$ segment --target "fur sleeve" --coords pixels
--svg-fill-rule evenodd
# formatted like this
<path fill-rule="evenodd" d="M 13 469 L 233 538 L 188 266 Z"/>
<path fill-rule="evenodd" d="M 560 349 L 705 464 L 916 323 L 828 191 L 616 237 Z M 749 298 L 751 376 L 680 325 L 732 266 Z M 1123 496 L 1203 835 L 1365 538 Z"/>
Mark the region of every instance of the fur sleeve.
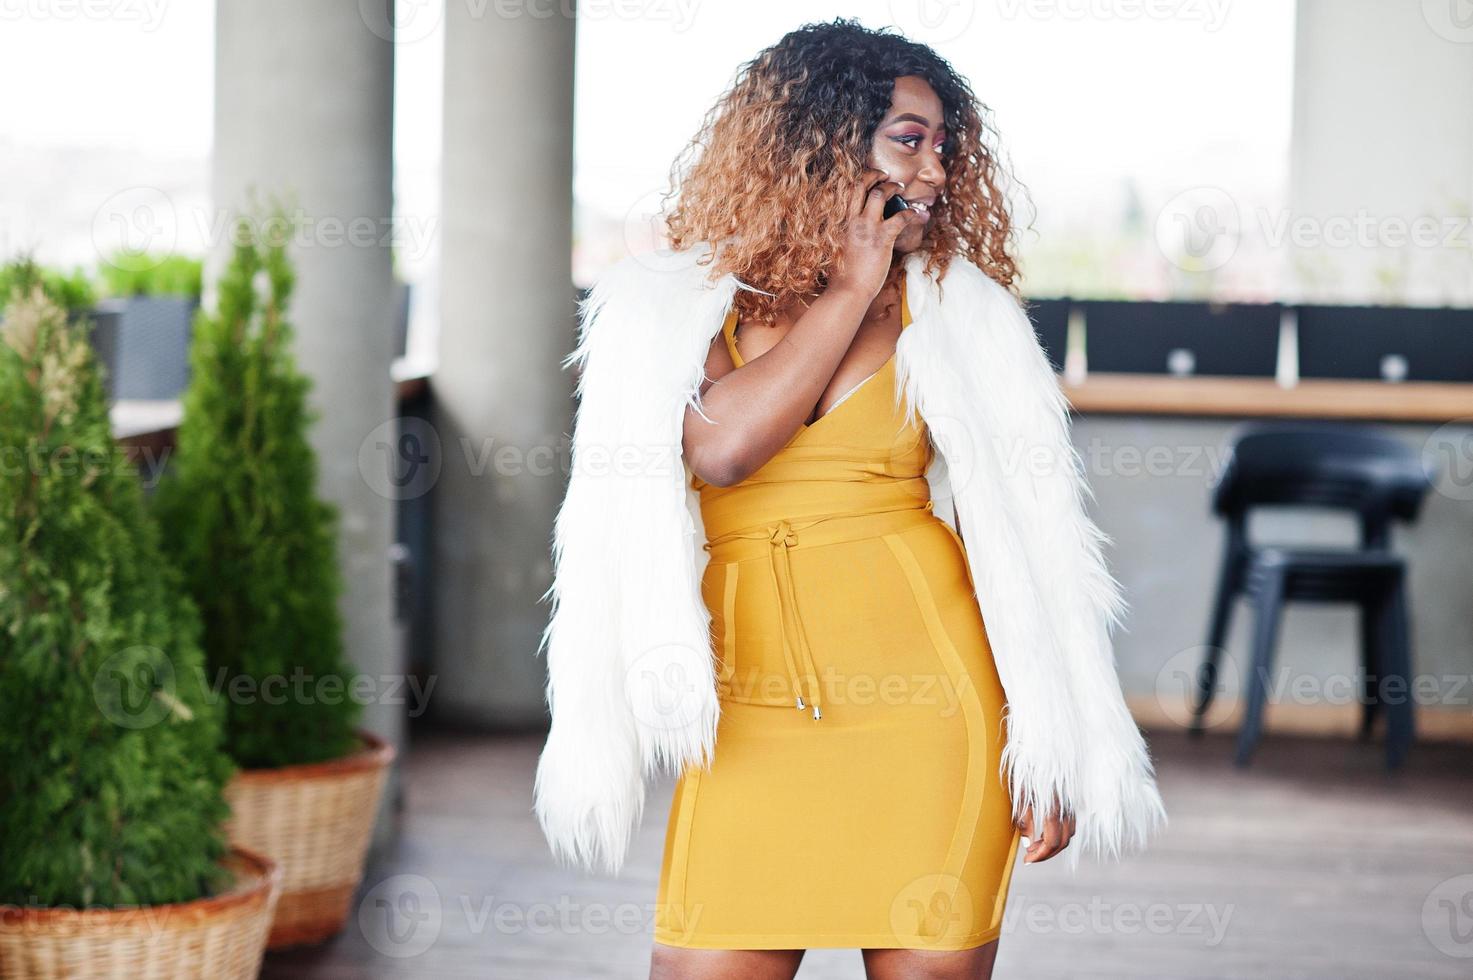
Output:
<path fill-rule="evenodd" d="M 537 651 L 547 658 L 546 700 L 552 715 L 551 731 L 538 763 L 534 786 L 534 812 L 557 861 L 617 874 L 631 836 L 641 819 L 644 795 L 633 717 L 623 691 L 619 660 L 612 653 L 621 630 L 621 592 L 617 578 L 607 574 L 617 543 L 608 507 L 611 468 L 606 451 L 619 429 L 621 409 L 617 351 L 608 348 L 620 339 L 596 328 L 608 293 L 601 280 L 581 304 L 579 345 L 562 363 L 580 367 L 569 483 L 555 523 L 552 548 L 553 584 L 542 598 L 551 597 L 550 618 Z"/>
<path fill-rule="evenodd" d="M 946 456 L 945 479 L 937 481 L 969 538 L 968 558 L 998 672 L 1007 694 L 1006 739 L 999 768 L 1011 795 L 1015 819 L 1031 806 L 1041 820 L 1056 799 L 1076 818 L 1076 837 L 1064 854 L 1074 870 L 1082 853 L 1117 858 L 1125 846 L 1141 846 L 1166 820 L 1146 745 L 1126 706 L 1117 673 L 1109 631 L 1122 621 L 1127 605 L 1103 558 L 1109 539 L 1086 514 L 1092 495 L 1070 435 L 1068 401 L 1021 304 L 1009 291 L 958 255 L 937 287 L 939 309 L 917 303 L 917 332 L 902 340 L 908 388 Z M 916 298 L 932 295 L 918 262 L 912 264 Z"/>
<path fill-rule="evenodd" d="M 1120 586 L 1108 570 L 1103 550 L 1112 541 L 1087 514 L 1087 504 L 1094 501 L 1083 463 L 1070 435 L 1070 404 L 1022 305 L 1003 287 L 988 277 L 982 287 L 988 292 L 994 341 L 1010 349 L 1006 357 L 1023 375 L 1020 390 L 1032 395 L 1027 411 L 1036 440 L 1016 463 L 1032 501 L 1033 532 L 1041 543 L 1029 552 L 1035 581 L 1064 664 L 1055 696 L 1065 699 L 1078 722 L 1076 781 L 1063 796 L 1066 808 L 1075 814 L 1077 840 L 1068 861 L 1073 869 L 1084 851 L 1102 858 L 1118 858 L 1125 848 L 1144 848 L 1151 834 L 1165 826 L 1167 820 L 1146 744 L 1127 707 L 1117 672 L 1111 634 L 1123 621 L 1128 608 Z M 1013 761 L 1026 764 L 1024 745 Z"/>

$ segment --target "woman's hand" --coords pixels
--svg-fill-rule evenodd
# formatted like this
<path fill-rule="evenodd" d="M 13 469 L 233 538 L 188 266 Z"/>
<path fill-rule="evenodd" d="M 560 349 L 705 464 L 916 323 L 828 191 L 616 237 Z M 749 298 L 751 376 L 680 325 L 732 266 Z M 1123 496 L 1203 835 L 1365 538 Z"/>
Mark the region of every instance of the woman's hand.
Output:
<path fill-rule="evenodd" d="M 826 289 L 852 290 L 869 302 L 876 297 L 883 286 L 893 261 L 895 240 L 912 224 L 923 223 L 925 219 L 912 209 L 903 209 L 887 219 L 882 216 L 886 201 L 903 189 L 904 184 L 890 179 L 884 170 L 868 169 L 852 200 L 846 226 L 845 242 Z M 888 178 L 875 183 L 875 177 Z"/>
<path fill-rule="evenodd" d="M 1041 829 L 1034 829 L 1033 806 L 1028 806 L 1016 822 L 1016 827 L 1031 839 L 1025 853 L 1024 863 L 1035 863 L 1049 859 L 1063 850 L 1075 834 L 1076 819 L 1072 813 L 1066 818 L 1061 817 L 1057 797 L 1055 797 L 1048 816 Z"/>

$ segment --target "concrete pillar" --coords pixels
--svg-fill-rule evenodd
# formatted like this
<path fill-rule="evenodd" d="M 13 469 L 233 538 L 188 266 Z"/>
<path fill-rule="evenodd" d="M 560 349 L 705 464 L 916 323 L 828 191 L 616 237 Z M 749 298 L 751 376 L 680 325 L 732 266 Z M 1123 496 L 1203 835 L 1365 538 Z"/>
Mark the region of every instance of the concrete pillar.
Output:
<path fill-rule="evenodd" d="M 572 376 L 557 363 L 573 348 L 575 312 L 571 276 L 573 85 L 575 24 L 568 4 L 481 5 L 446 4 L 441 323 L 438 364 L 433 382 L 435 421 L 444 463 L 436 488 L 436 690 L 431 709 L 439 718 L 488 727 L 537 725 L 542 722 L 545 661 L 533 656 L 549 610 L 536 602 L 551 582 L 548 552 L 555 513 L 565 485 L 565 434 L 571 430 Z"/>
<path fill-rule="evenodd" d="M 1425 305 L 1473 303 L 1473 270 L 1468 261 L 1468 216 L 1473 194 L 1473 20 L 1460 16 L 1458 3 L 1388 2 L 1384 0 L 1299 0 L 1296 22 L 1290 218 L 1303 224 L 1287 228 L 1291 299 Z M 1428 237 L 1417 240 L 1418 226 Z"/>
<path fill-rule="evenodd" d="M 309 399 L 320 416 L 310 435 L 320 463 L 319 494 L 340 509 L 340 560 L 346 587 L 341 603 L 347 653 L 360 671 L 375 678 L 403 676 L 402 645 L 393 620 L 389 550 L 393 537 L 393 501 L 360 473 L 360 447 L 375 429 L 397 415 L 391 379 L 391 257 L 388 234 L 392 205 L 393 50 L 380 21 L 373 25 L 355 0 L 221 0 L 217 3 L 215 127 L 212 195 L 216 212 L 244 207 L 251 187 L 262 196 L 292 193 L 306 218 L 291 252 L 298 278 L 290 310 L 299 365 L 316 383 Z M 406 706 L 388 702 L 403 692 L 379 687 L 385 696 L 365 710 L 365 726 L 401 745 Z M 205 278 L 212 283 L 230 255 L 229 238 L 222 233 L 213 243 Z M 387 808 L 398 789 L 395 779 L 384 796 Z M 380 843 L 388 834 L 388 822 L 380 820 Z"/>

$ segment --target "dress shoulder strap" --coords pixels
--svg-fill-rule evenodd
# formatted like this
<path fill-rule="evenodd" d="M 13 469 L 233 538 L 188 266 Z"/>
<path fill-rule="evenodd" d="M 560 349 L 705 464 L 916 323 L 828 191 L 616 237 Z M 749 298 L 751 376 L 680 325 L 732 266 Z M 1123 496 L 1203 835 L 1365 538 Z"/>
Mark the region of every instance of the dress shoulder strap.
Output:
<path fill-rule="evenodd" d="M 732 306 L 723 325 L 723 333 L 725 337 L 729 353 L 735 366 L 739 368 L 745 364 L 737 349 L 735 336 L 738 319 L 736 307 Z"/>
<path fill-rule="evenodd" d="M 728 313 L 722 329 L 731 359 L 736 367 L 742 367 L 745 363 L 737 349 L 736 340 L 736 331 L 738 320 L 736 309 L 734 305 Z M 907 294 L 907 284 L 905 279 L 902 275 L 899 286 L 902 331 L 912 323 Z"/>

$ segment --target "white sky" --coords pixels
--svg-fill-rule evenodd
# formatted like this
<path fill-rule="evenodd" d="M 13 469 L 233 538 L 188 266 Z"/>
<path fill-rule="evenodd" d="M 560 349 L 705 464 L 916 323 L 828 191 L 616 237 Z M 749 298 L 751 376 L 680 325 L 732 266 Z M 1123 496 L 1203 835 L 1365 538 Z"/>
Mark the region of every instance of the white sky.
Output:
<path fill-rule="evenodd" d="M 1277 186 L 1286 180 L 1291 105 L 1293 4 L 1283 0 L 900 0 L 837 3 L 812 0 L 579 0 L 575 194 L 583 204 L 618 216 L 663 184 L 670 164 L 740 63 L 799 23 L 854 15 L 870 26 L 896 22 L 916 39 L 930 42 L 969 79 L 980 98 L 994 109 L 1007 152 L 1041 210 L 1040 224 L 1118 192 L 1122 174 L 1147 185 L 1220 183 Z M 8 149 L 133 150 L 153 157 L 207 159 L 211 144 L 214 6 L 209 0 L 94 0 L 107 16 L 83 16 L 91 0 L 0 0 L 0 155 L 0 178 L 5 178 Z M 421 214 L 438 208 L 442 35 L 438 29 L 413 43 L 401 44 L 397 61 L 396 156 L 399 208 Z M 25 187 L 0 179 L 0 216 L 24 208 Z M 920 19 L 926 13 L 952 16 L 929 30 Z M 435 0 L 405 0 L 415 6 L 431 3 L 429 18 L 439 21 Z M 66 232 L 48 228 L 47 242 L 68 241 Z"/>
<path fill-rule="evenodd" d="M 993 108 L 1004 146 L 1029 188 L 1040 180 L 1074 183 L 1074 192 L 1086 194 L 1100 179 L 1122 173 L 1201 182 L 1212 177 L 1214 151 L 1224 151 L 1236 168 L 1244 157 L 1258 161 L 1265 175 L 1286 173 L 1291 115 L 1293 4 L 1282 0 L 1147 2 L 1140 0 L 997 0 L 987 3 L 899 0 L 837 3 L 815 2 L 714 3 L 707 0 L 682 31 L 677 19 L 585 18 L 580 24 L 578 63 L 578 195 L 611 208 L 627 198 L 629 185 L 663 178 L 668 167 L 739 64 L 801 23 L 853 15 L 870 27 L 896 23 L 917 40 L 928 41 L 968 79 L 979 98 Z M 937 32 L 918 27 L 921 6 L 971 13 L 968 27 L 944 23 Z M 1130 14 L 1167 5 L 1180 11 L 1170 20 Z"/>

